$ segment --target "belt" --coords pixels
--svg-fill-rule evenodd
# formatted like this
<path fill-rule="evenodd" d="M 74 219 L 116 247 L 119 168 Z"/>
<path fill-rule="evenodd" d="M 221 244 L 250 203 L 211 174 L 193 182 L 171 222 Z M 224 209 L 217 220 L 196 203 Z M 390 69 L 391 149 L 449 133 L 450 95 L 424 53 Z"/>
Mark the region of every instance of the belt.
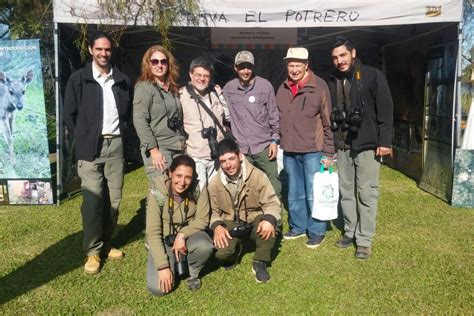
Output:
<path fill-rule="evenodd" d="M 103 139 L 112 139 L 120 137 L 120 135 L 105 134 L 101 136 Z"/>

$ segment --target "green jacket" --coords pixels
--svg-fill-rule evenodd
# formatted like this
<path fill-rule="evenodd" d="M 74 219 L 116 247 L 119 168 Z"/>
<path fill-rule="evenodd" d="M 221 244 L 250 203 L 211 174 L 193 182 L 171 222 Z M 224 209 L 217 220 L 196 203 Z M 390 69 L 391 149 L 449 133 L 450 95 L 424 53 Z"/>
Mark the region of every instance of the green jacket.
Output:
<path fill-rule="evenodd" d="M 160 269 L 170 266 L 169 261 L 165 249 L 164 238 L 170 234 L 170 215 L 168 211 L 168 188 L 170 179 L 165 176 L 163 177 L 158 177 L 151 190 L 148 196 L 148 203 L 146 213 L 146 240 L 148 245 L 156 268 Z M 209 225 L 209 201 L 207 189 L 204 189 L 199 193 L 199 185 L 193 184 L 191 189 L 192 191 L 190 198 L 188 214 L 184 213 L 184 201 L 179 203 L 175 201 L 174 204 L 173 223 L 177 232 L 184 234 L 186 239 L 195 233 L 203 230 Z M 184 222 L 188 224 L 183 227 Z"/>
<path fill-rule="evenodd" d="M 223 225 L 225 220 L 234 221 L 237 210 L 239 217 L 242 221 L 253 222 L 256 217 L 263 214 L 263 220 L 267 220 L 275 226 L 277 226 L 277 222 L 281 220 L 281 203 L 268 178 L 260 169 L 256 168 L 244 158 L 243 165 L 243 185 L 239 193 L 239 197 L 236 208 L 234 206 L 230 193 L 225 186 L 226 181 L 224 172 L 220 169 L 217 175 L 212 178 L 208 186 L 211 208 L 211 214 L 210 227 L 213 231 L 217 225 Z"/>
<path fill-rule="evenodd" d="M 178 116 L 182 119 L 182 112 L 179 98 L 171 93 L 164 90 L 157 85 L 146 81 L 141 81 L 135 87 L 135 91 L 133 103 L 133 122 L 140 141 L 140 145 L 143 151 L 147 151 L 155 147 L 159 148 L 161 147 L 172 150 L 183 150 L 185 145 L 185 138 L 180 131 L 173 131 L 168 126 L 168 117 Z"/>

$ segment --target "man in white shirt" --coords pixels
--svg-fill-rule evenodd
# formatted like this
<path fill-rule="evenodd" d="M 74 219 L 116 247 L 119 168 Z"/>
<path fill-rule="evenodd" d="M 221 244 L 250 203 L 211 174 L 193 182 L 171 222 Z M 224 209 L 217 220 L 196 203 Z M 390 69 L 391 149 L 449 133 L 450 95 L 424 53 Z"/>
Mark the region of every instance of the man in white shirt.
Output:
<path fill-rule="evenodd" d="M 83 197 L 81 209 L 84 233 L 83 242 L 83 249 L 87 257 L 83 270 L 88 274 L 97 274 L 100 270 L 100 263 L 102 258 L 117 259 L 124 257 L 122 251 L 111 247 L 111 239 L 118 220 L 118 209 L 121 199 L 123 180 L 124 159 L 122 138 L 124 138 L 131 109 L 131 96 L 132 86 L 129 78 L 110 64 L 113 42 L 109 34 L 101 32 L 93 32 L 89 38 L 89 51 L 92 56 L 92 62 L 87 63 L 84 68 L 80 69 L 72 74 L 68 81 L 65 94 L 63 119 L 69 133 L 74 134 L 78 174 L 81 179 L 81 186 Z"/>

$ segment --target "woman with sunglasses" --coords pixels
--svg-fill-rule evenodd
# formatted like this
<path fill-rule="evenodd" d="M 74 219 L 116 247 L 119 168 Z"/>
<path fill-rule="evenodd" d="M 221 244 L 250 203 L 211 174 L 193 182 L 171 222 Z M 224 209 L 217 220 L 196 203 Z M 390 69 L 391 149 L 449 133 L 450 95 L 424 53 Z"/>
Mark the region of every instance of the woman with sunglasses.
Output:
<path fill-rule="evenodd" d="M 157 176 L 161 176 L 174 157 L 184 153 L 186 139 L 182 122 L 182 110 L 178 95 L 178 86 L 179 68 L 172 54 L 162 46 L 156 45 L 149 48 L 143 56 L 141 67 L 142 72 L 136 83 L 133 104 L 133 122 L 139 138 L 144 165 L 150 184 L 154 182 Z"/>
<path fill-rule="evenodd" d="M 173 159 L 168 172 L 162 177 L 158 177 L 149 194 L 146 215 L 146 238 L 149 251 L 147 270 L 147 286 L 152 295 L 161 296 L 170 292 L 176 284 L 176 278 L 188 275 L 187 283 L 189 290 L 197 290 L 202 286 L 198 275 L 213 251 L 213 244 L 209 236 L 204 230 L 209 224 L 209 201 L 207 188 L 200 192 L 196 171 L 195 161 L 187 155 L 180 155 Z"/>

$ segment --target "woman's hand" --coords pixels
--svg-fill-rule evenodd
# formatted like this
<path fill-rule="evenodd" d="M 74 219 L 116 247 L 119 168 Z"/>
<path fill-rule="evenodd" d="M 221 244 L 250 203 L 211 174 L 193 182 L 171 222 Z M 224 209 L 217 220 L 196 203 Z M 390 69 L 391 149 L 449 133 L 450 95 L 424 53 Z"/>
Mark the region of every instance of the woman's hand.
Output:
<path fill-rule="evenodd" d="M 168 266 L 168 268 L 165 268 L 158 271 L 159 282 L 159 286 L 160 290 L 164 293 L 169 293 L 172 289 L 173 279 L 173 275 L 171 270 Z"/>
<path fill-rule="evenodd" d="M 150 153 L 153 167 L 161 171 L 165 170 L 167 161 L 166 160 L 164 156 L 159 150 L 157 147 L 150 149 Z"/>
<path fill-rule="evenodd" d="M 181 233 L 177 233 L 173 246 L 173 248 L 172 248 L 174 252 L 176 260 L 179 261 L 179 253 L 186 254 L 187 248 L 186 250 L 185 238 L 184 234 Z"/>

